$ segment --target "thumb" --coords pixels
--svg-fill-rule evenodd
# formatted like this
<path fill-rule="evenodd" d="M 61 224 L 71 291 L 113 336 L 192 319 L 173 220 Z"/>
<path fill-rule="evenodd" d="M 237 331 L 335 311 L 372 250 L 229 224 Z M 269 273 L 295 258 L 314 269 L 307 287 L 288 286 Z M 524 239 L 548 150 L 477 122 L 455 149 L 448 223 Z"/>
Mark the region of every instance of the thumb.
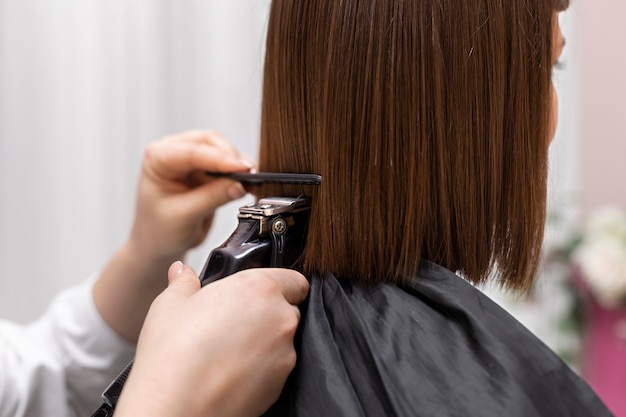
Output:
<path fill-rule="evenodd" d="M 200 289 L 200 281 L 194 270 L 180 261 L 176 261 L 168 268 L 168 286 L 167 291 L 173 291 L 183 295 L 192 295 Z"/>

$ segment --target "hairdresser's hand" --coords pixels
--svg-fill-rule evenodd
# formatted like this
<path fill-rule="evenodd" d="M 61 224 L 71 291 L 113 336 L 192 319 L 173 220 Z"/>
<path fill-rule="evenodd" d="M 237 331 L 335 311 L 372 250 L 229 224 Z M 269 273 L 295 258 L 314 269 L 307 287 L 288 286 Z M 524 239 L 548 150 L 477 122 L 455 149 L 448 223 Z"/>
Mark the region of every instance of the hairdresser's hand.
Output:
<path fill-rule="evenodd" d="M 145 254 L 159 259 L 165 257 L 170 263 L 177 259 L 181 259 L 187 250 L 198 245 L 204 240 L 211 225 L 216 208 L 232 200 L 243 196 L 245 191 L 241 184 L 233 180 L 222 178 L 212 178 L 206 175 L 205 171 L 222 172 L 238 172 L 247 171 L 254 165 L 246 159 L 241 157 L 234 147 L 224 138 L 216 132 L 190 131 L 152 143 L 146 150 L 138 189 L 136 213 L 130 241 Z"/>
<path fill-rule="evenodd" d="M 177 259 L 183 259 L 186 251 L 202 242 L 210 227 L 215 209 L 221 205 L 246 194 L 240 183 L 226 178 L 209 178 L 204 171 L 225 172 L 248 171 L 252 164 L 241 157 L 231 144 L 217 133 L 193 131 L 169 137 L 153 143 L 146 150 L 138 187 L 135 219 L 129 237 L 106 265 L 94 287 L 94 299 L 97 309 L 108 324 L 123 337 L 131 341 L 136 341 L 145 316 L 152 301 L 167 285 L 166 273 L 169 265 Z"/>
<path fill-rule="evenodd" d="M 169 286 L 155 301 L 151 307 L 140 336 L 135 362 L 117 407 L 116 417 L 145 415 L 153 417 L 258 416 L 276 401 L 287 377 L 295 363 L 296 356 L 293 346 L 293 339 L 300 315 L 296 305 L 304 300 L 308 291 L 308 284 L 305 278 L 297 272 L 284 269 L 250 269 L 200 288 L 198 276 L 188 267 L 176 262 L 169 269 Z"/>

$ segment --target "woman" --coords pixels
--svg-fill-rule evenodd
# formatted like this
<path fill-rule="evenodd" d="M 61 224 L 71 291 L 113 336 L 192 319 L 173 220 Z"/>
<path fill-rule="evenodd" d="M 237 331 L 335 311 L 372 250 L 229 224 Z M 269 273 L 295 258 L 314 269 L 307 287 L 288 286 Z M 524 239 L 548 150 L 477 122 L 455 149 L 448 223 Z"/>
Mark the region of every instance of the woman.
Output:
<path fill-rule="evenodd" d="M 536 338 L 471 285 L 491 279 L 510 289 L 524 291 L 532 285 L 539 260 L 545 217 L 548 147 L 555 130 L 557 102 L 550 75 L 564 45 L 556 14 L 567 7 L 567 0 L 471 0 L 460 2 L 433 0 L 272 1 L 267 42 L 262 113 L 260 167 L 264 171 L 313 172 L 323 175 L 324 184 L 316 189 L 267 185 L 258 195 L 310 195 L 313 200 L 306 251 L 300 268 L 311 280 L 310 297 L 303 312 L 298 366 L 270 415 L 459 416 L 611 415 L 590 389 Z"/>

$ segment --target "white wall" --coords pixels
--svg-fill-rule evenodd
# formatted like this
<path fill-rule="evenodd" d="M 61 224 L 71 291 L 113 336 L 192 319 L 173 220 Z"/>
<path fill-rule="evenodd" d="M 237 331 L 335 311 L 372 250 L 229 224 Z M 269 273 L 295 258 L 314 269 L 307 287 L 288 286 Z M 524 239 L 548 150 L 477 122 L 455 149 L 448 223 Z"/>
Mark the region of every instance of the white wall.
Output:
<path fill-rule="evenodd" d="M 581 125 L 580 111 L 581 79 L 580 63 L 583 58 L 579 31 L 581 15 L 580 2 L 574 1 L 568 10 L 560 15 L 560 25 L 566 42 L 566 46 L 560 58 L 562 69 L 556 69 L 553 73 L 553 81 L 559 97 L 559 119 L 556 134 L 551 144 L 550 151 L 550 160 L 548 208 L 548 227 L 547 234 L 548 244 L 554 239 L 559 239 L 554 233 L 560 233 L 559 229 L 561 225 L 565 225 L 578 215 L 581 189 L 580 160 Z"/>
<path fill-rule="evenodd" d="M 79 281 L 99 269 L 125 237 L 130 225 L 136 180 L 145 144 L 166 134 L 192 128 L 215 128 L 226 134 L 245 154 L 256 157 L 261 72 L 268 0 L 194 0 L 159 2 L 148 0 L 0 0 L 0 317 L 23 321 L 36 317 L 60 289 Z M 222 242 L 234 228 L 238 202 L 218 214 L 210 240 L 192 255 L 188 262 L 199 271 L 210 248 Z"/>

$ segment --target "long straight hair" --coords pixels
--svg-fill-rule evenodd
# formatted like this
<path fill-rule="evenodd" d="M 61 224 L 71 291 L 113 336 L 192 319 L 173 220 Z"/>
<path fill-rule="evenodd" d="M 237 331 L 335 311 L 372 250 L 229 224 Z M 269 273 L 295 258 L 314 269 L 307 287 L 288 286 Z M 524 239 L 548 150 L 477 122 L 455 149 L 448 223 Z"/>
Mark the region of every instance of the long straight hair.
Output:
<path fill-rule="evenodd" d="M 269 186 L 259 189 L 259 195 L 310 195 L 313 202 L 306 251 L 301 270 L 306 274 L 333 273 L 340 278 L 363 281 L 400 283 L 415 274 L 422 257 L 459 273 L 474 283 L 484 282 L 496 266 L 500 282 L 510 288 L 526 290 L 534 280 L 542 242 L 545 216 L 552 63 L 552 34 L 556 8 L 566 7 L 546 0 L 476 0 L 454 1 L 428 0 L 272 0 L 268 30 L 264 73 L 260 154 L 260 170 L 320 173 L 324 178 L 321 187 Z"/>

